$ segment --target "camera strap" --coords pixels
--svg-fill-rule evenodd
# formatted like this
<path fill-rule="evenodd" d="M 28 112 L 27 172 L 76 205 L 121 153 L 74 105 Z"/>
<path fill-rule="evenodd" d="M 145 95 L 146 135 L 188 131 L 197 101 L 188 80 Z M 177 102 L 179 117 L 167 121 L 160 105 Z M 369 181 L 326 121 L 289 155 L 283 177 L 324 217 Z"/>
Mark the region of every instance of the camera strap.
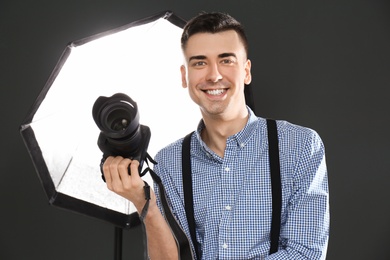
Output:
<path fill-rule="evenodd" d="M 280 230 L 281 211 L 282 203 L 281 176 L 280 178 L 280 165 L 278 141 L 277 125 L 275 120 L 271 119 L 267 119 L 267 125 L 269 149 L 269 158 L 271 179 L 272 197 L 272 216 L 270 238 L 271 242 L 269 254 L 276 253 L 278 249 Z M 193 242 L 197 259 L 200 259 L 199 250 L 196 237 L 196 226 L 194 217 L 193 198 L 193 192 L 191 172 L 190 147 L 192 132 L 185 136 L 182 145 L 182 173 L 185 207 L 186 215 L 192 240 Z"/>
<path fill-rule="evenodd" d="M 185 260 L 190 259 L 194 259 L 193 256 L 189 241 L 185 233 L 181 227 L 177 222 L 170 208 L 166 194 L 165 189 L 160 178 L 150 167 L 146 167 L 148 168 L 144 170 L 149 172 L 153 180 L 158 186 L 160 193 L 160 198 L 164 213 L 166 221 L 167 221 L 172 231 L 178 247 L 179 255 L 179 259 Z M 149 154 L 146 155 L 147 160 L 145 160 L 148 166 L 148 160 L 155 164 L 158 163 L 153 160 Z"/>

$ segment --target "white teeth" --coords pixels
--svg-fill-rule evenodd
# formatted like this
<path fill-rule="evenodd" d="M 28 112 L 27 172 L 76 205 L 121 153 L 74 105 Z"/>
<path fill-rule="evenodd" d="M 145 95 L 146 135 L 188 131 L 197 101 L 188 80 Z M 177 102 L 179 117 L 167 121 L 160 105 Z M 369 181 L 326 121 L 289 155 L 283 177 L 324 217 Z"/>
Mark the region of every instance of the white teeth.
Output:
<path fill-rule="evenodd" d="M 207 93 L 211 95 L 219 95 L 221 94 L 226 90 L 222 89 L 216 89 L 212 90 L 207 90 Z"/>

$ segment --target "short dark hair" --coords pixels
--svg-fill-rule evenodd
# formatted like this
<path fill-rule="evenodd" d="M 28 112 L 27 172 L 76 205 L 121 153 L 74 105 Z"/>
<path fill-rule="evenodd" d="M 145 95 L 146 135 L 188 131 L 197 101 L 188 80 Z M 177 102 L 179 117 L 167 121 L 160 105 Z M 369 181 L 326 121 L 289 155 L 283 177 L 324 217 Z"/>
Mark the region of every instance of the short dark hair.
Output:
<path fill-rule="evenodd" d="M 248 41 L 243 27 L 241 23 L 234 18 L 228 14 L 219 12 L 213 12 L 209 13 L 205 12 L 201 12 L 186 23 L 181 39 L 181 45 L 183 50 L 185 49 L 189 38 L 193 35 L 197 33 L 216 33 L 225 31 L 230 30 L 234 30 L 239 36 L 244 46 L 247 56 L 248 54 Z"/>

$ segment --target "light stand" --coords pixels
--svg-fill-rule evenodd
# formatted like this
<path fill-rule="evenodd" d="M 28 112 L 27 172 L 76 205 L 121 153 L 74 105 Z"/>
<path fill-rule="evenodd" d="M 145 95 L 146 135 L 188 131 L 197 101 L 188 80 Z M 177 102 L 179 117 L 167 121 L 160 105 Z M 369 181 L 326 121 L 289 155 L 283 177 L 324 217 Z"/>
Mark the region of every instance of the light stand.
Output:
<path fill-rule="evenodd" d="M 123 237 L 123 229 L 119 227 L 115 227 L 114 234 L 114 260 L 122 260 L 122 255 Z"/>

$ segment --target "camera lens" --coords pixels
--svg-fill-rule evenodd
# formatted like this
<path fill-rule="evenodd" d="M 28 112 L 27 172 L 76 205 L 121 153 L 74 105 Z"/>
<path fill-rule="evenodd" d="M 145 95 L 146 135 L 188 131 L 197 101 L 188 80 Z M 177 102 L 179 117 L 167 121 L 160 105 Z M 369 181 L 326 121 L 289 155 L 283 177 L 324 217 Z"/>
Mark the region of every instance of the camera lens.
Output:
<path fill-rule="evenodd" d="M 124 119 L 124 118 L 122 119 L 118 118 L 114 118 L 113 122 L 111 124 L 111 129 L 114 131 L 122 131 L 126 129 L 128 125 L 128 120 Z"/>
<path fill-rule="evenodd" d="M 136 104 L 129 97 L 122 94 L 117 94 L 109 98 L 101 97 L 95 102 L 93 111 L 95 120 L 97 124 L 103 133 L 109 138 L 120 139 L 126 136 L 130 137 L 134 133 L 136 132 L 139 127 L 139 116 Z"/>
<path fill-rule="evenodd" d="M 131 114 L 129 114 L 129 110 L 127 110 L 120 108 L 116 108 L 118 109 L 113 108 L 107 115 L 103 115 L 103 117 L 106 117 L 106 124 L 110 130 L 117 132 L 125 130 L 129 125 L 132 120 Z"/>

